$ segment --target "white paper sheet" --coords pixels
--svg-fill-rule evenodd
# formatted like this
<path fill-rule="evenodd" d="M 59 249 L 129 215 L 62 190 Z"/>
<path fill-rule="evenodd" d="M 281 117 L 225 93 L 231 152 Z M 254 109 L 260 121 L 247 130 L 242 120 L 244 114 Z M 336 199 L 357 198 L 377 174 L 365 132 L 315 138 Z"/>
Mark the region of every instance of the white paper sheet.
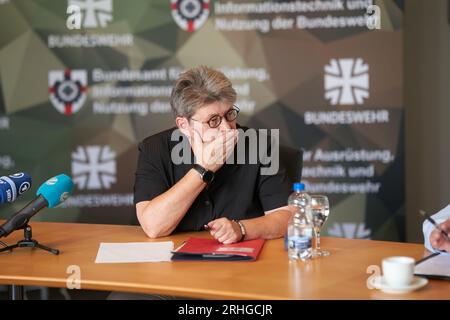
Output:
<path fill-rule="evenodd" d="M 427 275 L 444 276 L 450 277 L 450 254 L 440 254 L 430 258 L 422 262 L 415 266 L 415 274 Z"/>
<path fill-rule="evenodd" d="M 174 245 L 173 241 L 169 241 L 165 242 L 141 242 L 119 243 L 100 243 L 95 263 L 127 263 L 152 262 L 171 261 L 172 252 Z"/>

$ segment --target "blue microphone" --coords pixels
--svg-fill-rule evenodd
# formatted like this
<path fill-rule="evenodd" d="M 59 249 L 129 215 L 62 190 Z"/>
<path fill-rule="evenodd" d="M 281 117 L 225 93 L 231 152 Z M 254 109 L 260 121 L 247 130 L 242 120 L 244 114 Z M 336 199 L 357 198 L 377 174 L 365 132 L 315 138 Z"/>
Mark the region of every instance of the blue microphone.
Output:
<path fill-rule="evenodd" d="M 15 230 L 24 228 L 35 214 L 45 207 L 52 208 L 65 201 L 69 196 L 73 188 L 73 183 L 70 177 L 64 174 L 61 174 L 49 179 L 41 185 L 36 193 L 37 197 L 25 206 L 25 207 L 15 214 L 6 222 L 0 227 L 0 238 L 5 237 Z"/>
<path fill-rule="evenodd" d="M 32 182 L 31 176 L 29 174 L 21 172 L 7 176 L 0 177 L 0 204 L 9 202 L 10 203 L 16 201 L 17 197 L 21 195 L 30 189 Z"/>
<path fill-rule="evenodd" d="M 66 200 L 69 196 L 74 186 L 71 178 L 65 174 L 61 174 L 56 176 L 49 179 L 39 187 L 36 193 L 37 196 L 42 196 L 47 202 L 46 206 L 49 208 L 55 207 Z"/>

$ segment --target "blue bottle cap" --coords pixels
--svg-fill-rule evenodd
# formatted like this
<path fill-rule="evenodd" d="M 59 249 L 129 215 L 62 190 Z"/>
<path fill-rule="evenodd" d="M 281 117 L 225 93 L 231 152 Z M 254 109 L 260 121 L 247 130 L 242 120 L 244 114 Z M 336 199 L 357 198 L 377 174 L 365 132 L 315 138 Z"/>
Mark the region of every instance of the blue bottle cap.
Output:
<path fill-rule="evenodd" d="M 297 192 L 305 190 L 305 186 L 304 183 L 302 183 L 296 182 L 298 183 L 294 183 L 293 186 L 293 190 Z"/>

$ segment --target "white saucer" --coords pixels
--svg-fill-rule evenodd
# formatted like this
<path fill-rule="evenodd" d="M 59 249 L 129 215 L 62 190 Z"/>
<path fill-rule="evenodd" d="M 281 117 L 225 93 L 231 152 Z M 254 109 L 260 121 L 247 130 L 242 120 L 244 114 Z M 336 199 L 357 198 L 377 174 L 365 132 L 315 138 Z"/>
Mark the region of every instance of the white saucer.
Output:
<path fill-rule="evenodd" d="M 387 284 L 383 276 L 377 276 L 373 278 L 372 279 L 372 283 L 374 287 L 386 293 L 391 293 L 398 294 L 411 292 L 418 289 L 423 287 L 428 283 L 428 279 L 420 277 L 414 276 L 412 281 L 410 285 L 403 287 L 392 287 Z"/>

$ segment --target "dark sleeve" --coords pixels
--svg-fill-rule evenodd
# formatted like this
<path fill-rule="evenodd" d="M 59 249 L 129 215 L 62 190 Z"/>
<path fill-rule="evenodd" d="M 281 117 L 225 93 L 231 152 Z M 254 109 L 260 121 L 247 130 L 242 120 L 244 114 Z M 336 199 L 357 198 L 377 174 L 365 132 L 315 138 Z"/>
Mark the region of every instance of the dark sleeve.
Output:
<path fill-rule="evenodd" d="M 168 180 L 165 173 L 162 156 L 163 156 L 163 149 L 156 143 L 148 143 L 144 142 L 139 144 L 139 154 L 137 168 L 135 175 L 134 194 L 134 205 L 142 201 L 149 201 L 168 190 L 169 186 Z"/>
<path fill-rule="evenodd" d="M 272 158 L 271 164 L 265 164 L 261 163 L 259 170 L 258 188 L 259 196 L 264 212 L 286 206 L 290 192 L 290 182 L 286 174 L 286 170 L 283 165 L 279 157 L 279 153 L 278 142 L 268 137 L 268 150 L 267 154 Z M 278 170 L 269 174 L 264 174 L 261 169 L 272 167 L 276 169 L 276 163 L 278 163 Z M 268 171 L 274 171 L 273 169 Z"/>

